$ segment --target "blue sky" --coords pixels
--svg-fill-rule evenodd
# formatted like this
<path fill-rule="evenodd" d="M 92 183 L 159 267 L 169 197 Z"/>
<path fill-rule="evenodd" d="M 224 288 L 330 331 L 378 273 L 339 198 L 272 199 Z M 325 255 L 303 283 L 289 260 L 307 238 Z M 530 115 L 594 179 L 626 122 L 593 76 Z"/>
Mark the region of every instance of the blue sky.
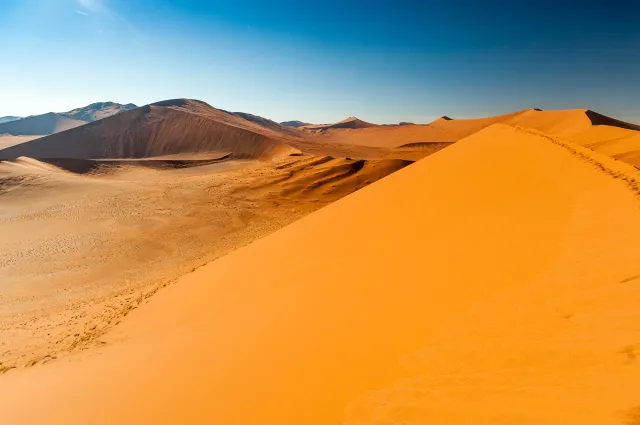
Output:
<path fill-rule="evenodd" d="M 405 121 L 427 122 L 443 114 L 455 117 L 485 116 L 533 107 L 546 109 L 589 108 L 622 119 L 640 122 L 640 2 L 591 1 L 571 2 L 540 0 L 535 2 L 462 0 L 454 1 L 311 1 L 81 0 L 1 0 L 0 5 L 0 116 L 37 114 L 52 111 L 65 111 L 97 101 L 144 104 L 171 98 L 184 97 L 200 99 L 222 109 L 249 112 L 280 121 L 294 119 L 312 122 L 333 122 L 352 115 L 378 123 Z"/>

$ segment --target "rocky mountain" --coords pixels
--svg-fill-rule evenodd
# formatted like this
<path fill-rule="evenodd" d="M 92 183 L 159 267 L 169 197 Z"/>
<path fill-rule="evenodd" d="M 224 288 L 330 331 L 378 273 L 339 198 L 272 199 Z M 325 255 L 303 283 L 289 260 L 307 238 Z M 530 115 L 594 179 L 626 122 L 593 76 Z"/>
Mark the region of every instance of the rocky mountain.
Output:
<path fill-rule="evenodd" d="M 137 105 L 131 103 L 124 105 L 112 102 L 97 102 L 84 107 L 75 109 L 61 114 L 70 118 L 88 122 L 92 122 L 130 110 L 137 108 Z"/>

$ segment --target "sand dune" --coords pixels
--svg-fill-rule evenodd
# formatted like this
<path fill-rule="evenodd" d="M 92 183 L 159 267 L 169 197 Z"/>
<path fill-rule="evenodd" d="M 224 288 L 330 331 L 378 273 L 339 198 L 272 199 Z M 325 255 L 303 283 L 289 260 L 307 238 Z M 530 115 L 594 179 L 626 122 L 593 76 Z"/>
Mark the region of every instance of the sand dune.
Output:
<path fill-rule="evenodd" d="M 367 185 L 405 166 L 403 161 L 361 161 L 323 157 L 295 156 L 274 162 L 162 158 L 131 160 L 50 159 L 44 162 L 28 158 L 0 162 L 0 301 L 0 373 L 15 366 L 19 368 L 49 360 L 99 343 L 98 338 L 131 310 L 161 287 L 190 271 Z"/>
<path fill-rule="evenodd" d="M 215 109 L 203 102 L 180 99 L 162 102 L 129 111 L 64 132 L 39 139 L 0 151 L 0 159 L 12 159 L 22 156 L 37 158 L 69 158 L 84 159 L 107 158 L 143 158 L 167 155 L 210 153 L 214 155 L 229 153 L 235 158 L 267 159 L 274 156 L 287 155 L 296 151 L 281 140 L 276 139 L 273 132 L 256 124 L 229 113 Z"/>
<path fill-rule="evenodd" d="M 392 148 L 412 143 L 447 142 L 455 142 L 495 123 L 504 122 L 527 111 L 521 111 L 513 113 L 494 117 L 471 119 L 453 120 L 446 117 L 440 118 L 427 125 L 383 126 L 361 129 L 357 131 L 350 131 L 338 129 L 333 129 L 319 136 L 318 138 L 346 144 L 361 145 L 377 147 Z"/>
<path fill-rule="evenodd" d="M 571 141 L 575 142 L 594 150 L 624 161 L 637 167 L 640 167 L 640 132 L 606 125 L 598 125 L 583 131 L 566 135 L 564 137 Z"/>
<path fill-rule="evenodd" d="M 0 134 L 7 134 L 17 136 L 47 135 L 67 130 L 86 124 L 86 122 L 54 113 L 47 113 L 47 114 L 29 117 L 15 121 L 8 122 L 0 125 Z"/>
<path fill-rule="evenodd" d="M 36 139 L 43 136 L 36 135 L 28 136 L 20 136 L 4 135 L 0 135 L 0 150 L 29 141 Z"/>
<path fill-rule="evenodd" d="M 549 111 L 543 111 L 536 109 L 532 109 L 498 116 L 472 119 L 454 119 L 444 116 L 427 125 L 383 126 L 352 131 L 333 129 L 320 136 L 321 140 L 329 140 L 336 143 L 392 148 L 407 144 L 436 142 L 440 143 L 457 141 L 491 125 L 498 123 L 521 126 L 538 130 L 554 135 L 563 136 L 574 133 L 586 131 L 593 126 L 605 125 L 618 127 L 632 130 L 640 127 L 610 118 L 586 109 Z"/>
<path fill-rule="evenodd" d="M 236 424 L 424 424 L 619 425 L 636 423 L 640 409 L 640 378 L 638 333 L 640 206 L 637 173 L 632 167 L 568 142 L 524 128 L 494 125 L 256 242 L 186 276 L 137 310 L 102 340 L 107 344 L 82 355 L 3 375 L 0 380 L 0 422 L 10 424 Z"/>
<path fill-rule="evenodd" d="M 365 128 L 378 127 L 378 125 L 366 122 L 355 117 L 349 117 L 337 123 L 330 124 L 308 125 L 301 127 L 307 130 L 321 130 L 323 131 L 335 129 L 360 129 Z"/>

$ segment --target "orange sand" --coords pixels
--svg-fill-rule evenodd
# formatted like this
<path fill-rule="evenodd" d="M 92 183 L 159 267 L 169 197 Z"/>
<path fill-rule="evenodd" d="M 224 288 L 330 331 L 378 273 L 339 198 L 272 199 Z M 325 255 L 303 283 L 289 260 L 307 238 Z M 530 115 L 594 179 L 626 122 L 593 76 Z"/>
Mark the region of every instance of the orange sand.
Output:
<path fill-rule="evenodd" d="M 135 312 L 104 338 L 104 347 L 26 370 L 12 371 L 0 377 L 0 424 L 84 424 L 193 424 L 259 425 L 269 424 L 422 424 L 617 425 L 638 423 L 640 416 L 640 341 L 638 335 L 640 291 L 640 208 L 637 174 L 633 168 L 582 147 L 524 129 L 497 124 L 182 278 Z"/>
<path fill-rule="evenodd" d="M 236 159 L 266 159 L 298 152 L 281 140 L 284 136 L 238 116 L 212 107 L 204 102 L 182 99 L 157 103 L 125 112 L 63 132 L 8 148 L 0 151 L 0 159 L 14 159 L 22 156 L 40 159 L 59 158 L 93 159 L 98 158 L 141 158 L 180 154 L 231 153 Z"/>
<path fill-rule="evenodd" d="M 449 142 L 455 142 L 495 123 L 501 123 L 520 126 L 534 129 L 558 136 L 565 136 L 569 134 L 586 131 L 595 126 L 607 126 L 632 130 L 640 130 L 640 126 L 622 122 L 596 113 L 586 109 L 541 111 L 536 109 L 531 109 L 493 117 L 468 119 L 459 119 L 441 118 L 427 125 L 383 126 L 362 129 L 355 131 L 351 130 L 337 129 L 326 131 L 319 139 L 349 144 L 391 148 L 412 143 Z"/>
<path fill-rule="evenodd" d="M 49 160 L 58 166 L 26 158 L 0 164 L 0 374 L 9 369 L 38 363 L 95 345 L 103 334 L 149 296 L 177 278 L 241 246 L 245 245 L 405 166 L 405 161 L 362 161 L 316 157 L 291 157 L 276 162 L 187 160 L 163 157 L 159 159 L 97 161 L 81 160 Z"/>

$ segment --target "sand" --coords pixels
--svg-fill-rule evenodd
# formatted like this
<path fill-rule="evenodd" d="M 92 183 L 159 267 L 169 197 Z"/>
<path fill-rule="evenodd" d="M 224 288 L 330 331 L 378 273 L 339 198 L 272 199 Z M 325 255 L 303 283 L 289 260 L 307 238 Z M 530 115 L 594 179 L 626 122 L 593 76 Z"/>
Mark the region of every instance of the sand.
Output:
<path fill-rule="evenodd" d="M 185 276 L 153 297 L 100 339 L 103 346 L 36 367 L 10 371 L 0 377 L 0 422 L 14 425 L 29 424 L 266 424 L 546 424 L 617 425 L 638 423 L 640 415 L 639 321 L 640 281 L 640 206 L 637 171 L 632 167 L 575 144 L 531 130 L 498 124 L 490 127 L 294 223 Z"/>
<path fill-rule="evenodd" d="M 236 159 L 270 159 L 277 156 L 286 156 L 297 151 L 282 141 L 280 135 L 235 115 L 214 108 L 204 102 L 182 99 L 161 102 L 121 113 L 86 125 L 6 149 L 0 151 L 0 159 L 14 159 L 22 156 L 39 159 L 54 158 L 94 159 L 101 158 L 142 158 L 181 154 L 199 154 L 208 153 L 215 155 L 230 153 Z"/>
<path fill-rule="evenodd" d="M 0 124 L 0 134 L 9 134 L 15 136 L 32 136 L 47 135 L 71 129 L 86 124 L 85 121 L 75 119 L 56 113 L 49 113 L 41 115 L 33 116 L 2 124 Z"/>
<path fill-rule="evenodd" d="M 378 125 L 374 124 L 361 120 L 356 117 L 349 117 L 337 123 L 330 124 L 326 124 L 314 125 L 313 124 L 302 126 L 303 129 L 315 131 L 325 131 L 333 129 L 360 129 L 365 128 L 378 127 Z"/>
<path fill-rule="evenodd" d="M 0 150 L 5 148 L 23 143 L 32 140 L 42 137 L 41 135 L 23 136 L 15 136 L 4 134 L 0 135 Z"/>
<path fill-rule="evenodd" d="M 621 157 L 631 163 L 638 160 L 640 154 L 634 151 L 640 150 L 640 144 L 629 139 L 640 137 L 640 126 L 616 120 L 586 109 L 541 111 L 536 108 L 492 117 L 468 119 L 454 119 L 445 116 L 425 125 L 380 126 L 355 130 L 337 128 L 329 128 L 322 132 L 311 134 L 314 143 L 321 145 L 348 146 L 352 149 L 363 147 L 385 150 L 384 157 L 399 158 L 414 160 L 423 158 L 488 126 L 499 123 L 524 127 L 538 130 L 582 144 L 582 140 L 586 138 L 593 142 L 597 142 L 618 137 L 606 133 L 616 134 L 621 131 L 626 133 L 628 150 L 620 153 Z M 601 150 L 609 155 L 610 150 Z M 305 150 L 303 143 L 299 148 Z"/>
<path fill-rule="evenodd" d="M 565 136 L 567 139 L 580 144 L 594 150 L 624 161 L 637 167 L 640 167 L 640 132 L 606 125 L 598 125 L 590 128 L 584 131 L 570 134 Z"/>
<path fill-rule="evenodd" d="M 53 161 L 67 169 L 86 174 L 70 173 L 49 164 L 26 158 L 13 162 L 0 162 L 0 306 L 0 370 L 31 365 L 99 344 L 98 338 L 157 290 L 180 276 L 385 176 L 408 164 L 401 161 L 360 161 L 318 157 L 291 157 L 277 162 L 177 160 L 166 157 L 141 161 Z"/>

